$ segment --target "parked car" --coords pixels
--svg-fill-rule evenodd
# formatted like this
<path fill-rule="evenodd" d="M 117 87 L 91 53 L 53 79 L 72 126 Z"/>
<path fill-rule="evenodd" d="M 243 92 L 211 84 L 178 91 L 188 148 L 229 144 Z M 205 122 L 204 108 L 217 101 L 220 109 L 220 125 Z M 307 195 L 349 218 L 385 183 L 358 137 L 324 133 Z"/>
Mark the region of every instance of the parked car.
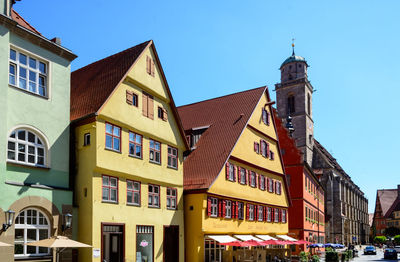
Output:
<path fill-rule="evenodd" d="M 392 259 L 397 260 L 397 253 L 395 249 L 391 248 L 386 248 L 384 252 L 384 259 Z"/>
<path fill-rule="evenodd" d="M 398 254 L 399 252 L 400 254 L 400 246 L 395 246 L 394 248 Z"/>
<path fill-rule="evenodd" d="M 376 248 L 373 246 L 367 246 L 364 250 L 364 255 L 372 254 L 376 255 Z"/>

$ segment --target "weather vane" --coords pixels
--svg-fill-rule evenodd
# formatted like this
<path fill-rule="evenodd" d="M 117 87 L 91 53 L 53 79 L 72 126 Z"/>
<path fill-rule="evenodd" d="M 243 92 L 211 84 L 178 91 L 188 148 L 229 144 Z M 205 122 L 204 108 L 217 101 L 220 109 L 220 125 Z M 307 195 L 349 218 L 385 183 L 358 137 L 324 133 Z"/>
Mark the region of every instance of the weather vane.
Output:
<path fill-rule="evenodd" d="M 292 38 L 292 53 L 293 57 L 295 54 L 294 50 L 295 44 L 295 38 Z"/>

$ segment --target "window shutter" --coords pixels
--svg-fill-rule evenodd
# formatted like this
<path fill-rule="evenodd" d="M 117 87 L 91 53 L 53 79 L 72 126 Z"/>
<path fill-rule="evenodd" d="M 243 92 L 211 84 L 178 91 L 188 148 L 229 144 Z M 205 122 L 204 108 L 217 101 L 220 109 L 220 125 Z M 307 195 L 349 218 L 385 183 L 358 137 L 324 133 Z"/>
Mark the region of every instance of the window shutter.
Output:
<path fill-rule="evenodd" d="M 248 170 L 245 170 L 245 184 L 247 184 L 249 179 L 248 177 L 249 173 L 248 175 Z"/>
<path fill-rule="evenodd" d="M 222 200 L 218 199 L 218 217 L 222 217 Z"/>
<path fill-rule="evenodd" d="M 235 218 L 238 218 L 238 201 L 235 201 Z"/>
<path fill-rule="evenodd" d="M 282 222 L 282 209 L 279 209 L 279 222 Z"/>
<path fill-rule="evenodd" d="M 237 166 L 237 180 L 239 184 L 241 180 L 241 167 Z"/>
<path fill-rule="evenodd" d="M 258 188 L 261 189 L 261 174 L 260 176 L 257 172 L 256 175 L 258 179 Z"/>
<path fill-rule="evenodd" d="M 269 150 L 270 150 L 269 147 L 269 143 L 268 143 L 264 141 L 264 142 L 266 145 L 266 157 L 268 158 L 270 153 Z"/>
<path fill-rule="evenodd" d="M 142 96 L 142 114 L 147 117 L 148 115 L 148 98 L 147 94 L 143 93 Z"/>
<path fill-rule="evenodd" d="M 236 182 L 236 178 L 237 172 L 236 173 L 237 169 L 237 166 L 233 166 L 233 174 L 234 172 L 233 177 L 233 181 Z"/>
<path fill-rule="evenodd" d="M 222 217 L 225 217 L 226 215 L 226 200 L 222 200 Z"/>
<path fill-rule="evenodd" d="M 259 186 L 258 178 L 259 180 L 258 174 L 256 173 L 254 173 L 255 179 L 255 186 L 254 186 L 256 189 L 258 184 Z"/>
<path fill-rule="evenodd" d="M 258 149 L 258 143 L 256 142 L 254 142 L 254 151 L 258 153 L 257 150 L 258 152 L 257 147 Z"/>
<path fill-rule="evenodd" d="M 163 120 L 166 121 L 168 120 L 168 116 L 167 111 L 166 109 L 163 109 Z"/>
<path fill-rule="evenodd" d="M 267 189 L 269 193 L 270 191 L 270 178 L 268 177 L 266 178 L 267 182 Z"/>
<path fill-rule="evenodd" d="M 154 119 L 154 103 L 153 98 L 152 96 L 148 96 L 148 116 L 150 119 Z"/>
<path fill-rule="evenodd" d="M 253 207 L 254 213 L 254 219 L 255 221 L 258 220 L 258 205 L 254 205 L 254 209 Z"/>
<path fill-rule="evenodd" d="M 261 155 L 265 157 L 266 156 L 265 153 L 265 145 L 263 140 L 260 140 L 260 147 Z"/>
<path fill-rule="evenodd" d="M 266 190 L 267 186 L 267 178 L 264 177 L 264 190 Z"/>
<path fill-rule="evenodd" d="M 266 119 L 267 123 L 265 124 L 270 125 L 270 115 L 268 111 L 266 110 L 265 109 L 266 115 Z"/>
<path fill-rule="evenodd" d="M 155 65 L 153 59 L 150 59 L 151 65 L 151 76 L 155 77 L 153 76 L 155 76 Z"/>
<path fill-rule="evenodd" d="M 229 168 L 230 170 L 230 165 L 228 161 L 226 164 L 226 180 L 229 180 L 229 170 L 230 172 Z"/>
<path fill-rule="evenodd" d="M 251 186 L 251 172 L 248 170 L 246 170 L 246 172 L 247 176 L 246 174 L 248 185 Z"/>
<path fill-rule="evenodd" d="M 272 185 L 271 191 L 273 192 L 271 193 L 275 193 L 275 182 L 272 178 L 271 180 L 272 180 L 271 186 Z"/>
<path fill-rule="evenodd" d="M 267 221 L 267 207 L 264 206 L 263 209 L 264 209 L 263 212 L 263 221 Z"/>
<path fill-rule="evenodd" d="M 207 199 L 207 215 L 210 216 L 211 214 L 211 199 L 209 196 Z"/>
<path fill-rule="evenodd" d="M 133 92 L 132 92 L 128 90 L 126 90 L 126 103 L 130 105 L 133 105 Z"/>
<path fill-rule="evenodd" d="M 247 202 L 246 207 L 246 220 L 249 220 L 249 205 Z"/>
<path fill-rule="evenodd" d="M 147 55 L 146 57 L 146 71 L 149 75 L 150 73 L 150 59 Z"/>

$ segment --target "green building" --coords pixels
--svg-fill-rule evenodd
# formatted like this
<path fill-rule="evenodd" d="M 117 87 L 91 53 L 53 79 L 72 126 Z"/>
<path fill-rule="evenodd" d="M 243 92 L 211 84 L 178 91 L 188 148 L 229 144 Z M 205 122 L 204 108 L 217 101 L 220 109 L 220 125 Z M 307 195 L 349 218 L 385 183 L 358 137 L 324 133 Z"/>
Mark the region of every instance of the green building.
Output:
<path fill-rule="evenodd" d="M 49 40 L 43 36 L 17 13 L 13 9 L 14 0 L 0 0 L 0 87 L 2 91 L 0 98 L 0 146 L 2 150 L 0 156 L 0 227 L 0 241 L 13 245 L 9 247 L 0 247 L 0 261 L 29 261 L 37 259 L 41 261 L 52 261 L 53 255 L 49 248 L 30 247 L 23 244 L 63 233 L 62 227 L 65 213 L 73 213 L 72 202 L 73 194 L 70 186 L 69 167 L 70 63 L 77 57 L 72 52 L 61 46 L 59 38 Z M 11 224 L 5 220 L 15 211 Z M 63 234 L 72 235 L 72 229 L 67 229 Z"/>

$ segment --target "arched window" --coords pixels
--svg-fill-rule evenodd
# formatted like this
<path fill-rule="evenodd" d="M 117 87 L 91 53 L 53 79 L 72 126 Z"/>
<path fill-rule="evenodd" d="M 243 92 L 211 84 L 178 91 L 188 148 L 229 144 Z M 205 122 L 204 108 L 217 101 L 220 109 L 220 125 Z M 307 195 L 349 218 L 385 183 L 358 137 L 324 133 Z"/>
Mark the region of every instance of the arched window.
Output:
<path fill-rule="evenodd" d="M 20 212 L 17 217 L 15 221 L 15 249 L 14 253 L 15 257 L 36 256 L 42 256 L 51 254 L 49 248 L 42 247 L 28 246 L 26 245 L 27 243 L 49 238 L 50 234 L 50 226 L 49 222 L 47 218 L 43 213 L 36 209 L 27 209 Z"/>
<path fill-rule="evenodd" d="M 294 95 L 289 95 L 287 99 L 288 112 L 288 116 L 289 115 L 295 112 L 295 99 Z"/>
<path fill-rule="evenodd" d="M 37 166 L 46 166 L 46 147 L 42 139 L 32 131 L 20 128 L 13 131 L 10 135 L 8 139 L 8 144 L 7 157 L 8 161 L 13 162 L 30 165 Z"/>

